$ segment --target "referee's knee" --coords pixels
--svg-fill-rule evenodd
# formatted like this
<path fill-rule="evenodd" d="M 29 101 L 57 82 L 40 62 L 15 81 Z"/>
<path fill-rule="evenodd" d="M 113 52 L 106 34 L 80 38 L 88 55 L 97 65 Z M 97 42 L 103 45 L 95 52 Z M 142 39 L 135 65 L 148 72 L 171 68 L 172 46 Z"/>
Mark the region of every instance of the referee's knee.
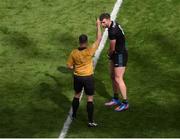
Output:
<path fill-rule="evenodd" d="M 76 92 L 74 96 L 76 98 L 80 98 L 81 94 L 82 93 L 78 93 Z"/>

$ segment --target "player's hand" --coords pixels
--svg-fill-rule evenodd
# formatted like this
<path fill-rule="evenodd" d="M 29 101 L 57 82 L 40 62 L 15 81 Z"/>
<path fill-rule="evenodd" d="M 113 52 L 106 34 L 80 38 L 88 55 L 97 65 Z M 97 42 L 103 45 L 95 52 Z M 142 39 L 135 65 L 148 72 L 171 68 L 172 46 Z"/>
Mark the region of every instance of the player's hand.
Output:
<path fill-rule="evenodd" d="M 108 50 L 107 55 L 108 59 L 111 60 L 111 55 L 109 51 Z"/>

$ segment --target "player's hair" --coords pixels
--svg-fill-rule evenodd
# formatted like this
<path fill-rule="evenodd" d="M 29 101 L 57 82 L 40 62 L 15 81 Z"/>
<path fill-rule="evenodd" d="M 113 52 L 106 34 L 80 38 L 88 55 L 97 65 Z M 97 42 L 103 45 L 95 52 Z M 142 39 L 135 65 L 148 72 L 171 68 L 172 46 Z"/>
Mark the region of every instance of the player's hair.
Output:
<path fill-rule="evenodd" d="M 102 13 L 99 18 L 101 22 L 103 19 L 110 19 L 110 14 L 108 13 Z"/>
<path fill-rule="evenodd" d="M 88 38 L 87 35 L 83 34 L 82 33 L 79 37 L 79 43 L 83 44 L 81 43 L 87 43 L 88 42 Z"/>

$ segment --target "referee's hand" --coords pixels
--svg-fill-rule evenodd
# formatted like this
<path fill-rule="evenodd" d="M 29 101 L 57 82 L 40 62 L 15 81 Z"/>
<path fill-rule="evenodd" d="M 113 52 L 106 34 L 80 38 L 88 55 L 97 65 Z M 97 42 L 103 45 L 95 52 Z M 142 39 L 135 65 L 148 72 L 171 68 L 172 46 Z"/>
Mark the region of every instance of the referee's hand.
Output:
<path fill-rule="evenodd" d="M 100 27 L 101 23 L 98 17 L 96 21 L 96 26 L 99 27 Z"/>

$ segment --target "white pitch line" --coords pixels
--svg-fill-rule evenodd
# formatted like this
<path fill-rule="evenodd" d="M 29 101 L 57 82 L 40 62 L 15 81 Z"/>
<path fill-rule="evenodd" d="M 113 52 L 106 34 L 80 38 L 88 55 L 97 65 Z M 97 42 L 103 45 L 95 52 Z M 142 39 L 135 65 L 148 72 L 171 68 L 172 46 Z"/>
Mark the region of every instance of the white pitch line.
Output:
<path fill-rule="evenodd" d="M 93 60 L 94 64 L 94 70 L 96 66 L 101 53 L 104 47 L 108 37 L 108 32 L 106 28 L 103 34 L 102 39 L 96 52 Z M 72 122 L 72 121 L 69 115 L 73 114 L 72 113 L 72 107 L 71 107 L 68 114 L 67 118 L 61 131 L 59 137 L 59 139 L 61 139 L 65 138 L 66 135 Z M 119 10 L 121 6 L 123 0 L 117 0 L 115 4 L 112 12 L 111 13 L 111 20 L 113 20 L 113 22 L 116 18 Z M 80 101 L 83 95 L 83 92 L 82 92 L 80 97 Z"/>

